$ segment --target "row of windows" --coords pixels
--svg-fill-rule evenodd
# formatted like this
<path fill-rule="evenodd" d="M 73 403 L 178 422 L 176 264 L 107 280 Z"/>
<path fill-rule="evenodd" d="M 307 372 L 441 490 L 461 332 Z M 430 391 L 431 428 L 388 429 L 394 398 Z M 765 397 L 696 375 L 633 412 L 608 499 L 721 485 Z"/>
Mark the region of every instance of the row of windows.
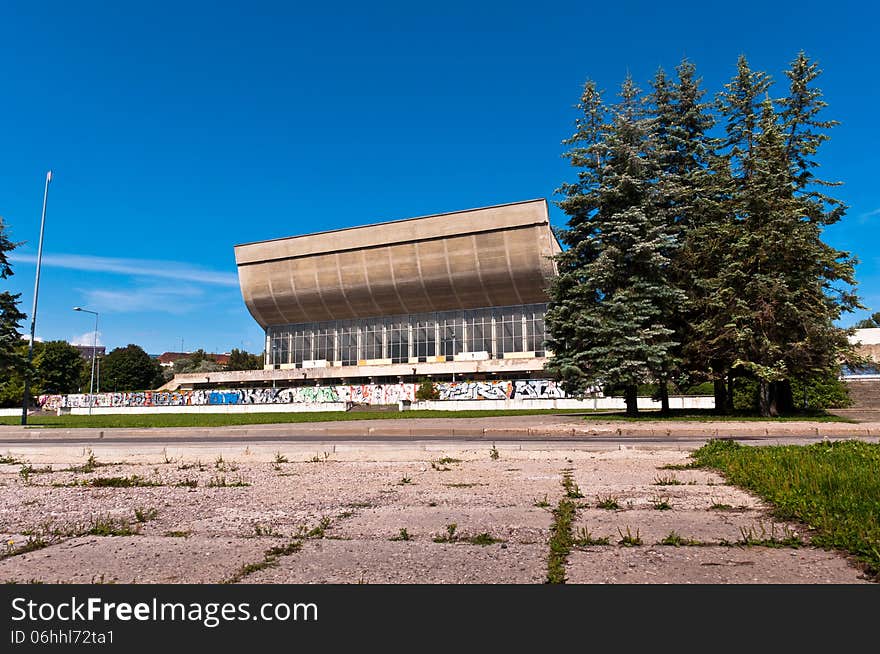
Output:
<path fill-rule="evenodd" d="M 356 366 L 359 360 L 391 359 L 394 364 L 416 359 L 423 362 L 429 357 L 441 356 L 450 357 L 463 353 L 485 352 L 489 358 L 502 358 L 505 353 L 534 352 L 536 356 L 543 356 L 544 352 L 546 304 L 500 307 L 461 311 L 440 312 L 366 319 L 274 326 L 267 329 L 269 364 L 298 364 L 310 360 L 323 360 Z"/>

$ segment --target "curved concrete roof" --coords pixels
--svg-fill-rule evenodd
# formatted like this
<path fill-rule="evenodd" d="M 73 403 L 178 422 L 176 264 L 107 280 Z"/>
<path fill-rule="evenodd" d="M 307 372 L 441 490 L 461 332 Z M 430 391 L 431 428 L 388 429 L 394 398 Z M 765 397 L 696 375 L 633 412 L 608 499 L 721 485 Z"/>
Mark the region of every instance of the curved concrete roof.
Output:
<path fill-rule="evenodd" d="M 546 285 L 557 270 L 550 256 L 561 250 L 550 228 L 546 201 L 541 199 L 240 245 L 234 247 L 243 297 L 252 316 L 264 327 L 274 325 L 546 302 Z"/>

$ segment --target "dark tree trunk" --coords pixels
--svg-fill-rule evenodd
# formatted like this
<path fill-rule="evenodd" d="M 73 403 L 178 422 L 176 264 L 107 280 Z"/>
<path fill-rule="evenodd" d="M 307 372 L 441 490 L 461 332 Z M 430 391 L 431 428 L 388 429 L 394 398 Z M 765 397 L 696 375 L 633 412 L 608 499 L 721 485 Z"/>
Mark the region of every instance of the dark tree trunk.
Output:
<path fill-rule="evenodd" d="M 727 400 L 726 405 L 727 411 L 731 412 L 735 410 L 734 399 L 735 377 L 731 371 L 727 377 Z"/>
<path fill-rule="evenodd" d="M 627 385 L 625 389 L 626 415 L 631 416 L 638 416 L 637 397 L 637 385 Z"/>
<path fill-rule="evenodd" d="M 777 410 L 779 414 L 793 413 L 795 406 L 790 380 L 781 380 L 783 381 L 774 382 L 772 390 Z"/>
<path fill-rule="evenodd" d="M 713 380 L 713 387 L 715 408 L 715 412 L 721 414 L 726 414 L 729 409 L 727 401 L 727 388 L 723 378 L 717 378 Z"/>
<path fill-rule="evenodd" d="M 659 389 L 661 405 L 661 415 L 669 415 L 670 411 L 669 402 L 669 394 L 668 383 L 665 378 L 660 381 L 660 385 Z"/>
<path fill-rule="evenodd" d="M 778 416 L 775 398 L 775 393 L 772 392 L 772 383 L 763 380 L 759 380 L 758 406 L 761 416 L 766 417 L 774 417 Z"/>

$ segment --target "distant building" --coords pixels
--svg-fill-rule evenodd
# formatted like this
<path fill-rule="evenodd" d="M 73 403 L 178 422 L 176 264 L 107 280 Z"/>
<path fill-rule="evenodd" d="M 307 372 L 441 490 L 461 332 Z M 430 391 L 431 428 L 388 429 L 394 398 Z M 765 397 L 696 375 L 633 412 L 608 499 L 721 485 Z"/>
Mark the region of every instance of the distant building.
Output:
<path fill-rule="evenodd" d="M 78 350 L 80 354 L 85 360 L 91 362 L 94 353 L 100 358 L 105 357 L 105 346 L 101 345 L 94 347 L 90 345 L 72 344 L 72 346 Z"/>
<path fill-rule="evenodd" d="M 859 353 L 867 357 L 880 364 L 880 328 L 869 328 L 865 329 L 859 329 L 855 330 L 855 334 L 849 339 L 851 343 L 857 345 L 857 349 Z"/>

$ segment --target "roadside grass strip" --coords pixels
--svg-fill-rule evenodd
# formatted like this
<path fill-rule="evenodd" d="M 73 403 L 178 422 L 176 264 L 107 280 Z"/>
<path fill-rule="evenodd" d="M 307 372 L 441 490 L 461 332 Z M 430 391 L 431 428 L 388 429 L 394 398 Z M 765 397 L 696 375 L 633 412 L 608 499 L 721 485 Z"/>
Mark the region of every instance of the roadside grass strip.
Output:
<path fill-rule="evenodd" d="M 754 492 L 772 505 L 773 517 L 785 521 L 796 521 L 805 524 L 810 533 L 810 544 L 827 549 L 840 549 L 851 553 L 875 581 L 880 580 L 880 444 L 851 441 L 826 442 L 803 446 L 794 445 L 749 447 L 727 440 L 712 440 L 691 455 L 700 466 L 717 469 L 733 484 Z"/>

